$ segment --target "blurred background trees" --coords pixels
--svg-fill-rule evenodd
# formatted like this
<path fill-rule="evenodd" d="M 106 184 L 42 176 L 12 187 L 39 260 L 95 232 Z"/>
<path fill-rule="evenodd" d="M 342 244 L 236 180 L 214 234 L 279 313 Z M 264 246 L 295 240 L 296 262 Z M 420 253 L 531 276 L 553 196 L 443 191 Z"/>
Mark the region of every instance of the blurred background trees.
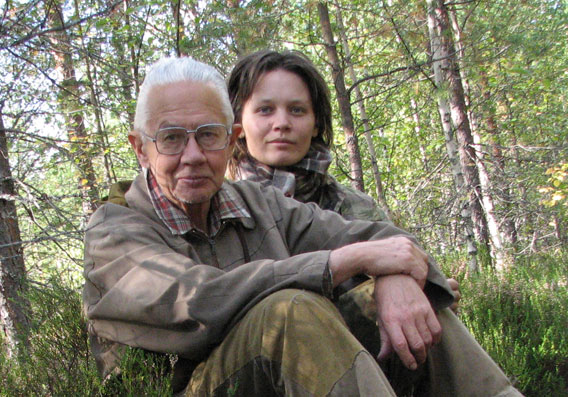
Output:
<path fill-rule="evenodd" d="M 137 94 L 147 66 L 165 55 L 188 55 L 215 66 L 226 77 L 238 57 L 262 48 L 301 50 L 308 55 L 326 78 L 333 96 L 335 131 L 335 159 L 332 172 L 342 182 L 367 191 L 384 208 L 395 223 L 416 234 L 432 254 L 466 287 L 480 276 L 498 274 L 503 283 L 516 283 L 503 274 L 531 274 L 534 289 L 539 286 L 557 296 L 566 296 L 566 272 L 557 272 L 566 257 L 567 190 L 568 3 L 564 0 L 495 0 L 347 1 L 229 0 L 225 1 L 169 0 L 5 0 L 0 7 L 0 308 L 3 347 L 12 356 L 29 344 L 29 334 L 46 328 L 35 314 L 45 312 L 37 293 L 65 294 L 71 302 L 78 302 L 82 276 L 82 239 L 86 221 L 113 182 L 134 177 L 139 168 L 127 142 Z M 473 318 L 483 317 L 471 299 Z M 563 373 L 559 365 L 549 371 Z M 557 336 L 566 343 L 566 334 Z M 463 316 L 467 319 L 467 299 Z"/>

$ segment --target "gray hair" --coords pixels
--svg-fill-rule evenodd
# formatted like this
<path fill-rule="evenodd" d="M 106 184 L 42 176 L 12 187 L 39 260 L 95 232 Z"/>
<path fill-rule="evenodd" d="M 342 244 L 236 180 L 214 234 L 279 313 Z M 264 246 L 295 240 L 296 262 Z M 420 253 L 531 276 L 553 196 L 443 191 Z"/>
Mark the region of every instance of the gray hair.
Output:
<path fill-rule="evenodd" d="M 234 120 L 234 116 L 229 98 L 225 81 L 219 72 L 211 66 L 188 57 L 166 57 L 154 63 L 147 74 L 141 87 L 137 102 L 134 120 L 134 132 L 144 132 L 146 127 L 148 113 L 147 108 L 148 97 L 150 92 L 153 87 L 166 84 L 188 81 L 193 82 L 201 82 L 212 86 L 218 94 L 221 101 L 223 114 L 225 117 L 227 129 L 230 129 Z"/>

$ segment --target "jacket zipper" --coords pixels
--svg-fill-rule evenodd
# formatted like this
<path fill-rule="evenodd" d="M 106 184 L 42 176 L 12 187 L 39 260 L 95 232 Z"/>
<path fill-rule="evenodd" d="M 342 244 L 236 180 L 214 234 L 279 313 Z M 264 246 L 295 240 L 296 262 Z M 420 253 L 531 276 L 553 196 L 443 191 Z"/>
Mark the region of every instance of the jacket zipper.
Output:
<path fill-rule="evenodd" d="M 216 267 L 219 268 L 220 268 L 216 251 L 216 243 L 214 239 L 212 238 L 208 238 L 208 240 L 210 247 L 212 255 L 212 257 Z"/>
<path fill-rule="evenodd" d="M 216 251 L 216 243 L 214 239 L 197 230 L 193 230 L 189 232 L 189 233 L 193 236 L 201 240 L 209 242 L 208 243 L 210 248 L 211 254 L 212 259 L 214 264 L 217 268 L 221 268 L 220 267 Z"/>

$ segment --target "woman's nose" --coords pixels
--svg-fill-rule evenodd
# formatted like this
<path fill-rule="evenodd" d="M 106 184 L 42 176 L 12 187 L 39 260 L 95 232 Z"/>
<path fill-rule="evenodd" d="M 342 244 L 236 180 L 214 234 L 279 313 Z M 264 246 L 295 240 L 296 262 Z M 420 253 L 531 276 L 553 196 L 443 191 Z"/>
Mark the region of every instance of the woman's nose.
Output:
<path fill-rule="evenodd" d="M 285 130 L 285 131 L 290 129 L 291 125 L 290 120 L 290 116 L 286 110 L 282 109 L 279 109 L 275 112 L 274 117 L 274 128 L 276 129 Z"/>

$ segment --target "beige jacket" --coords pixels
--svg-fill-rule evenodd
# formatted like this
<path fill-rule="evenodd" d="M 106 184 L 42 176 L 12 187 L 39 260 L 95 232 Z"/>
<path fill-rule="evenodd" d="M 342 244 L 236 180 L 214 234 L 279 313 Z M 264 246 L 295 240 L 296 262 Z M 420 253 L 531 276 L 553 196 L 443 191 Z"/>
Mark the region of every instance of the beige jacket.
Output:
<path fill-rule="evenodd" d="M 196 361 L 203 360 L 247 310 L 274 291 L 286 288 L 298 288 L 314 291 L 330 298 L 327 261 L 331 250 L 353 242 L 409 234 L 389 224 L 360 221 L 346 221 L 336 213 L 320 210 L 317 205 L 307 205 L 286 197 L 277 189 L 245 181 L 223 184 L 224 188 L 232 191 L 243 200 L 252 217 L 225 223 L 217 235 L 209 237 L 199 232 L 190 232 L 184 236 L 174 236 L 157 216 L 151 203 L 144 177 L 140 174 L 126 194 L 127 207 L 110 203 L 104 205 L 97 210 L 88 224 L 85 240 L 85 267 L 84 308 L 89 321 L 92 349 L 103 375 L 108 374 L 116 364 L 120 344 L 162 353 L 174 353 L 180 357 Z M 426 292 L 435 308 L 447 307 L 453 299 L 445 278 L 433 263 L 430 268 Z M 249 253 L 251 261 L 245 264 L 245 250 Z M 242 225 L 239 237 L 237 222 Z"/>

